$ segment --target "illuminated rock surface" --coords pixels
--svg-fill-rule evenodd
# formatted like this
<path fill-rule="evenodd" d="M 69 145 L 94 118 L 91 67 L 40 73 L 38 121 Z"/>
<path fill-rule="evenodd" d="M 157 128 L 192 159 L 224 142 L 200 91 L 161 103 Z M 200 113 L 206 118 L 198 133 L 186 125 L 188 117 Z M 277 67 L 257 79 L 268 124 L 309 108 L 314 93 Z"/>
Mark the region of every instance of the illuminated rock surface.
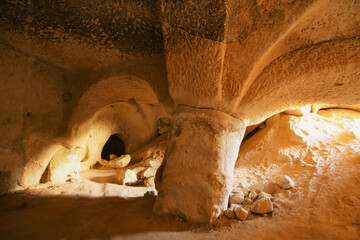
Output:
<path fill-rule="evenodd" d="M 360 3 L 356 1 L 221 1 L 173 1 L 165 0 L 125 1 L 103 0 L 88 1 L 2 0 L 0 7 L 0 194 L 22 191 L 39 194 L 69 195 L 139 197 L 149 191 L 146 198 L 135 203 L 141 210 L 154 208 L 159 213 L 170 213 L 190 222 L 213 222 L 220 227 L 227 224 L 223 218 L 217 219 L 227 207 L 231 189 L 241 189 L 245 194 L 241 204 L 247 212 L 260 198 L 261 191 L 270 193 L 273 199 L 274 211 L 264 219 L 249 212 L 244 226 L 234 228 L 245 237 L 260 238 L 265 236 L 251 234 L 249 229 L 256 226 L 274 233 L 274 238 L 359 238 L 359 149 L 360 59 Z M 0 237 L 8 239 L 39 239 L 41 219 L 33 230 L 18 231 L 4 223 L 16 222 L 26 228 L 28 216 L 54 209 L 36 205 L 37 199 L 27 199 L 25 194 L 2 197 L 1 227 Z M 177 225 L 170 216 L 165 228 L 147 227 L 148 232 L 160 231 L 164 233 L 170 229 L 179 233 L 178 238 L 188 238 L 188 225 Z M 131 159 L 114 167 L 101 165 L 101 159 L 110 160 L 111 153 L 117 156 L 130 155 Z M 133 219 L 122 226 L 134 239 L 139 232 L 130 212 L 124 218 Z M 116 232 L 100 227 L 94 237 L 104 239 L 116 236 Z M 55 238 L 71 238 L 72 229 L 65 226 L 58 233 Z M 154 226 L 161 221 L 150 210 L 144 214 L 154 220 Z M 111 214 L 110 209 L 99 209 L 95 215 Z M 77 234 L 75 238 L 92 238 L 90 231 L 88 236 Z M 302 234 L 290 233 L 291 229 L 302 229 Z M 84 207 L 79 217 L 88 218 Z M 55 198 L 54 205 L 67 203 Z M 160 237 L 150 232 L 145 238 Z M 127 172 L 131 173 L 128 181 L 124 180 Z M 42 227 L 50 232 L 57 229 Z M 282 181 L 276 177 L 289 176 Z M 17 221 L 9 220 L 13 215 Z"/>

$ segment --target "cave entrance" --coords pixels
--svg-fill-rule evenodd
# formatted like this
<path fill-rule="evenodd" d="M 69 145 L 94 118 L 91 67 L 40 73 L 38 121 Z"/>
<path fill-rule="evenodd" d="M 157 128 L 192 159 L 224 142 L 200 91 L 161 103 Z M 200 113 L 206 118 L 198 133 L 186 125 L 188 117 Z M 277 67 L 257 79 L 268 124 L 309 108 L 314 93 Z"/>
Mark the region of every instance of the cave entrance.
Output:
<path fill-rule="evenodd" d="M 103 159 L 110 160 L 110 154 L 113 154 L 117 156 L 121 156 L 125 154 L 125 145 L 123 141 L 119 138 L 117 134 L 112 134 L 114 135 L 111 135 L 105 144 L 102 150 L 101 154 L 101 158 Z"/>

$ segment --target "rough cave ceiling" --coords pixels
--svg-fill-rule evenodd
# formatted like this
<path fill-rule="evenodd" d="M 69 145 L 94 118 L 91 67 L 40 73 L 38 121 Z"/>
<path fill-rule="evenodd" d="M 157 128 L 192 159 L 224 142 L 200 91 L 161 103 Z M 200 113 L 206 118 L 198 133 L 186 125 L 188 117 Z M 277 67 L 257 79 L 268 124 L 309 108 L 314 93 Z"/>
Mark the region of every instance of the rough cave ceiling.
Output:
<path fill-rule="evenodd" d="M 252 95 L 250 85 L 257 90 L 277 86 L 279 80 L 264 82 L 263 78 L 270 79 L 282 78 L 294 66 L 301 72 L 327 72 L 333 62 L 340 62 L 344 65 L 358 64 L 360 21 L 359 13 L 360 5 L 357 1 L 246 1 L 114 1 L 107 0 L 89 1 L 47 1 L 43 0 L 25 1 L 8 1 L 0 2 L 1 30 L 1 42 L 6 46 L 38 58 L 70 71 L 86 71 L 118 74 L 129 73 L 149 82 L 163 102 L 170 103 L 169 96 L 178 104 L 217 109 L 242 118 L 250 118 L 246 112 L 251 108 Z M 338 104 L 333 97 L 310 99 L 314 102 L 329 101 Z M 292 104 L 299 105 L 302 99 L 288 105 L 277 107 L 276 111 L 280 111 Z M 344 102 L 353 104 L 360 99 L 352 97 Z M 345 85 L 338 74 L 333 74 L 330 78 L 339 78 L 340 85 Z M 296 76 L 287 76 L 283 78 L 297 79 L 304 74 L 300 73 Z M 156 79 L 146 76 L 156 72 Z M 254 117 L 250 122 L 260 122 L 259 118 Z M 278 69 L 274 71 L 273 66 L 279 65 Z M 358 75 L 354 69 L 351 75 Z"/>
<path fill-rule="evenodd" d="M 36 1 L 2 1 L 0 6 L 1 10 L 2 30 L 13 32 L 26 32 L 29 38 L 34 38 L 48 42 L 55 45 L 60 44 L 67 40 L 79 40 L 79 44 L 90 47 L 98 47 L 100 46 L 111 49 L 117 49 L 126 53 L 155 53 L 163 51 L 163 43 L 161 30 L 159 2 L 153 1 L 69 1 L 65 0 L 53 1 L 34 0 Z"/>

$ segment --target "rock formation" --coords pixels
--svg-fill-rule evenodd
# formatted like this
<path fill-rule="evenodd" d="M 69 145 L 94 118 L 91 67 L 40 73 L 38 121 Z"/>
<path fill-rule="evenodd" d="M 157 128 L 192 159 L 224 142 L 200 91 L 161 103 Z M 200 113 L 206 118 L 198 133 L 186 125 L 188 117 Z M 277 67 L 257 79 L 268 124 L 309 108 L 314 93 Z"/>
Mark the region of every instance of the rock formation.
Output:
<path fill-rule="evenodd" d="M 265 120 L 284 111 L 298 116 L 317 111 L 323 106 L 340 106 L 359 110 L 360 98 L 360 2 L 347 0 L 342 2 L 330 0 L 306 1 L 240 1 L 234 0 L 194 1 L 147 0 L 143 1 L 85 0 L 72 1 L 68 0 L 2 0 L 0 6 L 0 192 L 4 193 L 41 183 L 41 179 L 57 182 L 65 182 L 69 176 L 90 168 L 100 161 L 102 149 L 110 136 L 115 135 L 124 143 L 126 154 L 133 154 L 161 134 L 169 134 L 163 165 L 159 169 L 155 181 L 158 195 L 154 208 L 157 212 L 175 214 L 189 221 L 208 222 L 218 217 L 226 210 L 233 185 L 234 168 L 246 127 L 255 125 L 252 131 L 259 130 Z M 288 178 L 279 183 L 285 190 L 294 186 Z M 263 213 L 262 209 L 259 198 L 253 211 Z M 137 173 L 132 172 L 133 181 Z"/>

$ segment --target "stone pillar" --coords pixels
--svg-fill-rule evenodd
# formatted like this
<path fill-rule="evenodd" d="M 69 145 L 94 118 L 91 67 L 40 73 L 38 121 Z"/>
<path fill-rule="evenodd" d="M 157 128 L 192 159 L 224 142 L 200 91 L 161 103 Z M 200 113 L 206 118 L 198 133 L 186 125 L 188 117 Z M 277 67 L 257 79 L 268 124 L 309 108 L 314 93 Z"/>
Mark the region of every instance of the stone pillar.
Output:
<path fill-rule="evenodd" d="M 227 13 L 226 8 L 226 1 L 221 0 L 205 1 L 198 1 L 188 0 L 180 1 L 162 0 L 162 4 L 164 49 L 166 58 L 167 74 L 169 93 L 176 104 L 181 104 L 204 108 L 211 108 L 218 109 L 224 106 L 222 99 L 222 77 L 224 56 L 226 48 L 225 38 Z"/>
<path fill-rule="evenodd" d="M 239 149 L 245 130 L 245 126 L 244 122 L 222 112 L 215 110 L 194 108 L 182 106 L 177 109 L 175 114 L 170 139 L 165 152 L 164 168 L 158 174 L 157 189 L 158 187 L 158 196 L 154 206 L 154 210 L 159 213 L 170 213 L 178 215 L 188 221 L 197 222 L 209 222 L 219 216 L 221 212 L 227 208 L 228 199 L 233 183 L 233 172 Z"/>

